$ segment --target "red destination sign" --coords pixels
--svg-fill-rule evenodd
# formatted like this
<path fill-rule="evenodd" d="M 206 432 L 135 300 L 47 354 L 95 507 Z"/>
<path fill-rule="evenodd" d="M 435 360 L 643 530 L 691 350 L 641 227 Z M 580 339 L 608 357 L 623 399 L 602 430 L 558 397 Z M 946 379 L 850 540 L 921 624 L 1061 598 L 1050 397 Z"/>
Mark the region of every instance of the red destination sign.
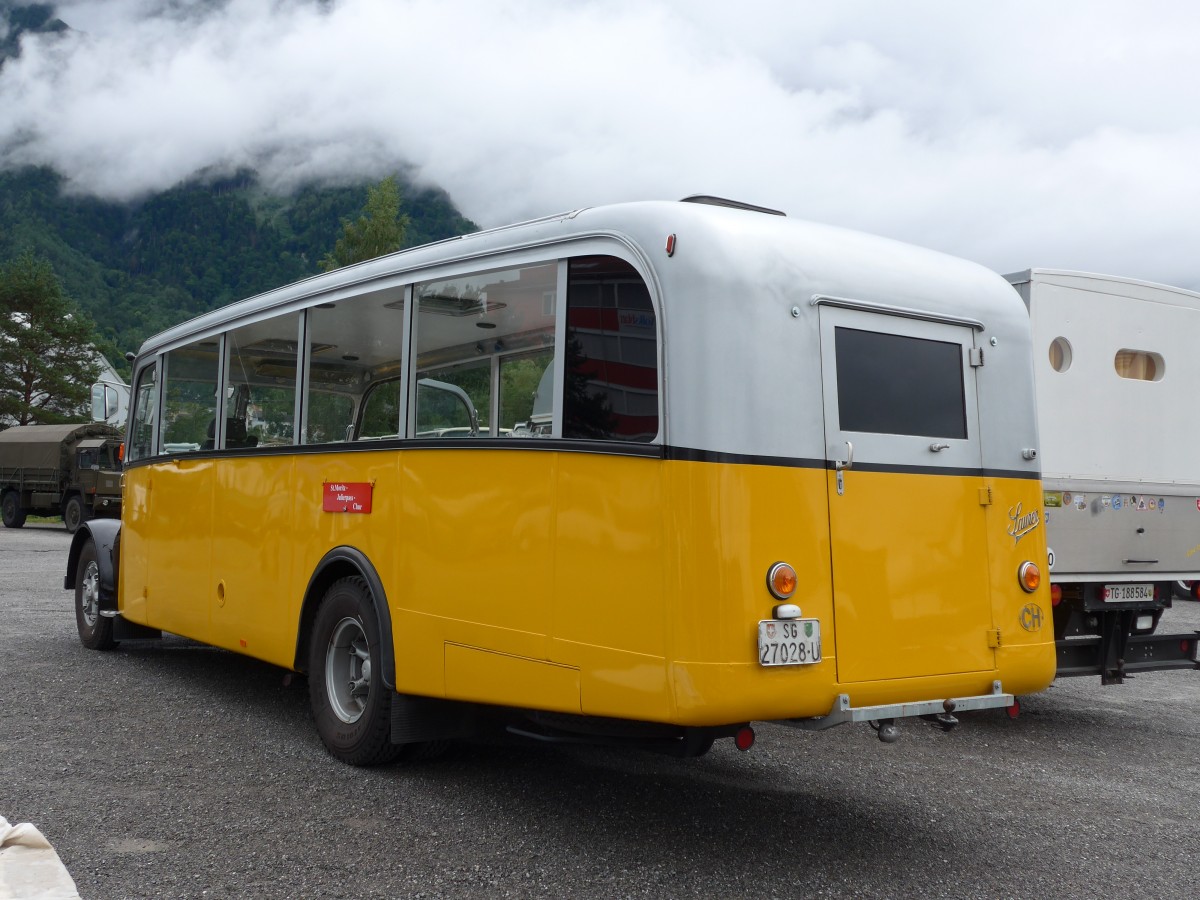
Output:
<path fill-rule="evenodd" d="M 373 484 L 368 482 L 324 482 L 323 487 L 323 511 L 338 513 L 371 513 Z"/>

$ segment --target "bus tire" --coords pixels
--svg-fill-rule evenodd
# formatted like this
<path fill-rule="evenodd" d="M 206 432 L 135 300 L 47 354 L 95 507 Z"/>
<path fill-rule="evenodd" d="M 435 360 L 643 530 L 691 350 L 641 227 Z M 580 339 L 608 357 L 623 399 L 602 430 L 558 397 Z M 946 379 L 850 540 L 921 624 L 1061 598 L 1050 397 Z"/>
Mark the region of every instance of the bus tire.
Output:
<path fill-rule="evenodd" d="M 113 638 L 113 618 L 100 615 L 100 591 L 101 579 L 96 542 L 89 537 L 82 547 L 76 572 L 75 591 L 75 607 L 78 631 L 81 642 L 86 648 L 96 650 L 110 650 L 118 644 Z"/>
<path fill-rule="evenodd" d="M 359 766 L 378 765 L 396 760 L 402 748 L 390 742 L 391 693 L 381 679 L 381 635 L 369 588 L 362 577 L 350 576 L 335 581 L 325 593 L 314 622 L 309 653 L 309 685 L 310 701 L 318 733 L 330 754 L 348 764 Z"/>
<path fill-rule="evenodd" d="M 82 498 L 76 494 L 69 498 L 63 510 L 63 518 L 66 529 L 69 534 L 74 534 L 87 517 L 86 510 Z"/>
<path fill-rule="evenodd" d="M 26 512 L 21 508 L 18 492 L 9 490 L 0 501 L 0 516 L 6 528 L 21 528 L 26 522 Z"/>

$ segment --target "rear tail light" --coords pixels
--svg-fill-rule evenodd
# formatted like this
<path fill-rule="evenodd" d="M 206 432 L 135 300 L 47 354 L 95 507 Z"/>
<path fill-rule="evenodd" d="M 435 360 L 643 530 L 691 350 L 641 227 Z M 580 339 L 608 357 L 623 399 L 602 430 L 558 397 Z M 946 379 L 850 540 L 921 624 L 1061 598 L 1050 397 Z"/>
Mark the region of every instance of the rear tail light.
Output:
<path fill-rule="evenodd" d="M 796 589 L 798 581 L 797 575 L 793 567 L 784 562 L 776 562 L 769 569 L 767 576 L 767 585 L 772 595 L 778 599 L 783 600 L 790 598 Z"/>
<path fill-rule="evenodd" d="M 1009 718 L 1014 720 L 1019 717 L 1021 710 L 1019 698 L 1014 698 L 1013 703 L 1006 708 L 1006 711 Z"/>
<path fill-rule="evenodd" d="M 1062 600 L 1062 586 L 1057 584 L 1051 584 L 1051 598 L 1052 606 L 1057 606 L 1061 604 Z"/>
<path fill-rule="evenodd" d="M 1196 581 L 1191 583 L 1190 592 L 1192 599 L 1196 600 L 1200 600 L 1200 581 Z"/>
<path fill-rule="evenodd" d="M 1018 579 L 1022 589 L 1029 593 L 1035 592 L 1040 585 L 1041 576 L 1039 568 L 1032 561 L 1025 561 L 1020 566 L 1018 570 Z"/>

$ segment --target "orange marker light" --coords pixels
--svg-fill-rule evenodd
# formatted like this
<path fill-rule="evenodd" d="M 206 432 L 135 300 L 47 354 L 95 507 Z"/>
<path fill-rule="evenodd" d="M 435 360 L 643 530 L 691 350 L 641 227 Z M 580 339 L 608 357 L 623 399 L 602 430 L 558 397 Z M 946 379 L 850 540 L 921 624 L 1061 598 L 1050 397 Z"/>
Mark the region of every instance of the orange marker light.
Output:
<path fill-rule="evenodd" d="M 783 562 L 776 562 L 770 568 L 767 575 L 767 584 L 772 595 L 781 600 L 790 598 L 795 591 L 798 583 L 797 575 L 793 567 Z"/>
<path fill-rule="evenodd" d="M 1039 568 L 1032 562 L 1026 561 L 1021 564 L 1018 571 L 1018 579 L 1022 589 L 1027 592 L 1032 593 L 1036 591 L 1040 584 L 1041 577 Z"/>

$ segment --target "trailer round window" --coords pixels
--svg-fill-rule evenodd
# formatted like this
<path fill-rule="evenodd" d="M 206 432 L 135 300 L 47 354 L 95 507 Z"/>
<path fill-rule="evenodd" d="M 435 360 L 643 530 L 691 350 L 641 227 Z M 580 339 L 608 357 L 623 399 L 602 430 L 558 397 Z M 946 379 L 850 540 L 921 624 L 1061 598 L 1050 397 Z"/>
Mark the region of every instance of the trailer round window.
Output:
<path fill-rule="evenodd" d="M 1130 379 L 1157 382 L 1162 379 L 1164 371 L 1164 364 L 1163 357 L 1157 353 L 1123 348 L 1117 351 L 1114 362 L 1115 369 L 1120 377 Z"/>
<path fill-rule="evenodd" d="M 1060 373 L 1068 370 L 1072 362 L 1072 351 L 1070 343 L 1063 337 L 1056 337 L 1049 346 L 1049 358 L 1052 368 Z"/>

